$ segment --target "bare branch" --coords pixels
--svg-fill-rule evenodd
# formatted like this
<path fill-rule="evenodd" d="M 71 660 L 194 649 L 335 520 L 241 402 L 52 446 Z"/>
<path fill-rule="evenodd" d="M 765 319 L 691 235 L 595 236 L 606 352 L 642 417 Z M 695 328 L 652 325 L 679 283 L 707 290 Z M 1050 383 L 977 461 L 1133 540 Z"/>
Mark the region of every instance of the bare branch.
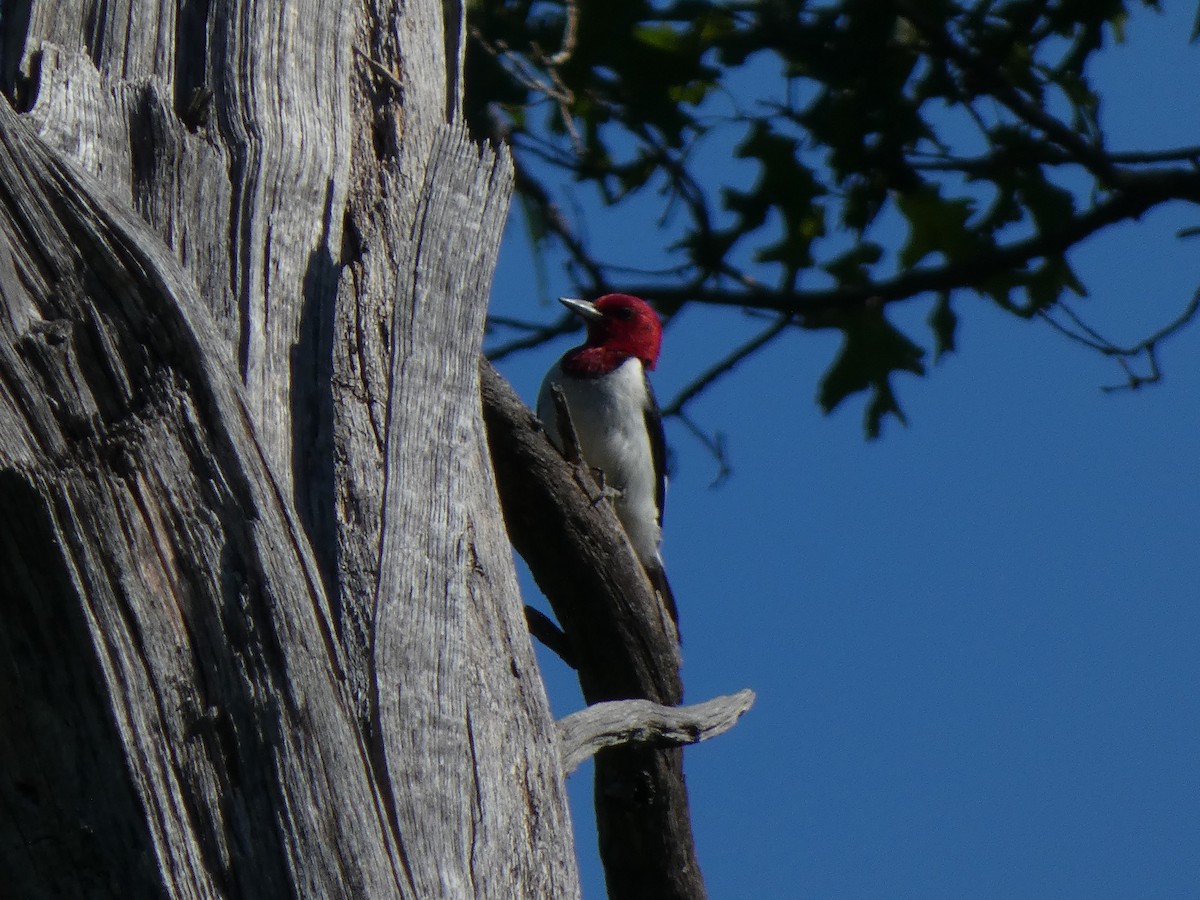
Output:
<path fill-rule="evenodd" d="M 1115 162 L 1124 164 L 1135 165 L 1190 161 L 1195 162 L 1200 159 L 1200 146 L 1193 146 L 1155 151 L 1118 151 L 1109 153 L 1109 157 Z"/>
<path fill-rule="evenodd" d="M 495 328 L 506 328 L 518 331 L 529 332 L 537 332 L 544 331 L 546 327 L 544 323 L 507 316 L 488 314 L 486 326 L 489 331 Z"/>
<path fill-rule="evenodd" d="M 542 214 L 545 227 L 560 240 L 575 262 L 584 270 L 591 281 L 590 289 L 597 294 L 607 293 L 607 283 L 602 266 L 592 258 L 583 239 L 571 227 L 542 184 L 531 174 L 518 156 L 514 154 L 515 185 L 526 201 L 534 204 Z"/>
<path fill-rule="evenodd" d="M 713 383 L 730 372 L 745 359 L 779 335 L 794 320 L 790 314 L 785 314 L 769 327 L 706 370 L 699 376 L 683 388 L 673 401 L 662 408 L 662 415 L 666 417 L 679 415 L 684 407 L 688 403 Z"/>
<path fill-rule="evenodd" d="M 1153 347 L 1165 339 L 1172 336 L 1192 321 L 1200 309 L 1200 291 L 1196 291 L 1189 303 L 1176 319 L 1156 332 L 1135 347 L 1140 348 L 1149 348 Z M 1136 348 L 1133 352 L 1137 352 Z"/>
<path fill-rule="evenodd" d="M 1145 354 L 1149 365 L 1149 375 L 1141 375 L 1134 372 L 1129 361 L 1124 358 L 1118 358 L 1118 363 L 1126 375 L 1127 381 L 1119 384 L 1102 386 L 1101 391 L 1105 393 L 1112 393 L 1128 390 L 1132 391 L 1137 390 L 1144 386 L 1157 383 L 1161 380 L 1161 371 L 1158 364 L 1156 349 L 1152 347 L 1147 349 Z"/>
<path fill-rule="evenodd" d="M 952 61 L 978 83 L 985 86 L 988 93 L 1023 122 L 1038 130 L 1050 140 L 1067 151 L 1103 183 L 1110 183 L 1114 172 L 1113 162 L 1102 149 L 1088 142 L 1079 132 L 1048 113 L 1043 106 L 1027 98 L 1005 74 L 1002 68 L 986 63 L 977 52 L 959 43 L 939 21 L 928 15 L 911 0 L 893 0 L 894 6 L 904 17 L 939 54 Z"/>
<path fill-rule="evenodd" d="M 719 432 L 710 435 L 685 413 L 679 412 L 674 415 L 705 447 L 718 465 L 718 472 L 708 487 L 714 488 L 720 484 L 733 473 L 727 452 L 723 433 Z"/>
<path fill-rule="evenodd" d="M 566 21 L 561 48 L 557 53 L 545 58 L 545 63 L 551 67 L 557 67 L 569 61 L 577 42 L 579 15 L 577 0 L 566 0 Z"/>
<path fill-rule="evenodd" d="M 888 279 L 863 284 L 807 291 L 775 291 L 751 288 L 743 289 L 689 284 L 681 287 L 649 284 L 622 285 L 619 290 L 680 307 L 690 302 L 756 308 L 794 314 L 808 320 L 807 327 L 820 327 L 822 314 L 858 311 L 872 305 L 896 302 L 923 294 L 968 288 L 1002 272 L 1018 270 L 1034 260 L 1059 256 L 1086 238 L 1118 222 L 1136 219 L 1160 204 L 1173 199 L 1190 199 L 1200 192 L 1200 173 L 1177 168 L 1124 175 L 1121 189 L 1057 227 L 963 259 L 934 266 L 914 268 Z"/>
<path fill-rule="evenodd" d="M 754 691 L 746 689 L 735 694 L 718 697 L 702 703 L 679 707 L 670 707 L 644 700 L 624 700 L 598 703 L 563 718 L 557 723 L 562 764 L 565 774 L 570 774 L 584 761 L 604 748 L 627 744 L 639 744 L 655 746 L 676 746 L 696 743 L 728 731 L 752 705 L 755 699 Z"/>
<path fill-rule="evenodd" d="M 719 379 L 733 371 L 742 361 L 770 342 L 793 323 L 793 316 L 785 314 L 779 317 L 767 328 L 716 363 L 683 388 L 670 403 L 662 408 L 663 417 L 677 418 L 706 449 L 718 465 L 718 472 L 709 487 L 715 487 L 726 479 L 732 472 L 721 433 L 709 434 L 683 411 L 688 403 Z"/>
<path fill-rule="evenodd" d="M 550 617 L 534 607 L 526 605 L 524 609 L 526 621 L 531 635 L 559 657 L 566 665 L 573 669 L 577 669 L 577 662 L 568 637 L 553 621 Z"/>
<path fill-rule="evenodd" d="M 1064 302 L 1059 302 L 1054 308 L 1040 311 L 1039 316 L 1056 331 L 1070 340 L 1083 345 L 1097 352 L 1107 355 L 1111 355 L 1115 349 L 1112 344 L 1101 336 Z M 1073 327 L 1069 327 L 1055 319 L 1051 313 L 1055 307 L 1071 320 Z"/>
<path fill-rule="evenodd" d="M 487 353 L 488 359 L 494 362 L 502 359 L 514 353 L 534 348 L 562 335 L 570 333 L 578 328 L 578 319 L 569 313 L 554 322 L 547 325 L 522 337 L 503 344 Z"/>
<path fill-rule="evenodd" d="M 1101 390 L 1108 393 L 1126 390 L 1136 390 L 1147 385 L 1158 383 L 1162 376 L 1157 357 L 1158 345 L 1181 330 L 1195 319 L 1200 309 L 1200 291 L 1197 291 L 1182 312 L 1173 320 L 1143 340 L 1133 345 L 1121 346 L 1105 338 L 1065 304 L 1060 303 L 1056 306 L 1073 322 L 1071 328 L 1054 319 L 1049 310 L 1040 313 L 1041 318 L 1055 330 L 1070 340 L 1102 354 L 1116 359 L 1126 376 L 1126 381 L 1119 384 L 1102 386 Z M 1140 375 L 1132 369 L 1132 360 L 1144 356 L 1149 367 L 1149 375 Z"/>
<path fill-rule="evenodd" d="M 512 50 L 504 41 L 489 42 L 479 28 L 472 28 L 470 34 L 484 50 L 504 65 L 513 79 L 532 93 L 543 95 L 557 105 L 561 121 L 571 138 L 577 155 L 583 152 L 583 141 L 577 130 L 570 108 L 575 102 L 574 94 L 559 73 L 559 67 L 569 61 L 577 44 L 579 12 L 576 0 L 566 0 L 566 19 L 561 48 L 549 57 L 535 44 L 530 46 L 528 54 L 533 64 L 520 52 Z M 544 66 L 548 81 L 540 77 L 535 64 Z"/>

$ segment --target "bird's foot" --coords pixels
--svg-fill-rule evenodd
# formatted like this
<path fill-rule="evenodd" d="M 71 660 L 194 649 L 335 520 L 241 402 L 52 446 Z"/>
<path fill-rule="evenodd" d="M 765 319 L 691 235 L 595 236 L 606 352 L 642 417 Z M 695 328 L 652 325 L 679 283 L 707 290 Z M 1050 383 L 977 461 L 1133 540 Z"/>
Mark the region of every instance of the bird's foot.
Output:
<path fill-rule="evenodd" d="M 589 496 L 594 507 L 606 500 L 614 501 L 621 496 L 622 491 L 607 484 L 604 472 L 599 468 L 589 468 L 580 463 L 575 470 L 575 476 L 577 483 Z M 593 483 L 599 485 L 599 491 L 594 496 L 590 487 Z M 587 478 L 585 473 L 591 474 L 591 479 Z"/>

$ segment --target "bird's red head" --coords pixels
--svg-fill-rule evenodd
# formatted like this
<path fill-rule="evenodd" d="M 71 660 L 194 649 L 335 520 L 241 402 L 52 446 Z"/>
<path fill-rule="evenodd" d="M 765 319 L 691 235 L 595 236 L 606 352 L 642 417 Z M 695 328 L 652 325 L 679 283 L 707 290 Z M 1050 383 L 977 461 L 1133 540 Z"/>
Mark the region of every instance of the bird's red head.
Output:
<path fill-rule="evenodd" d="M 662 336 L 661 323 L 655 311 L 644 301 L 634 296 L 622 294 L 608 294 L 591 303 L 563 298 L 561 302 L 586 321 L 587 327 L 587 339 L 585 344 L 569 353 L 568 358 L 582 374 L 601 374 L 615 368 L 630 357 L 639 359 L 646 369 L 654 369 L 660 352 Z"/>

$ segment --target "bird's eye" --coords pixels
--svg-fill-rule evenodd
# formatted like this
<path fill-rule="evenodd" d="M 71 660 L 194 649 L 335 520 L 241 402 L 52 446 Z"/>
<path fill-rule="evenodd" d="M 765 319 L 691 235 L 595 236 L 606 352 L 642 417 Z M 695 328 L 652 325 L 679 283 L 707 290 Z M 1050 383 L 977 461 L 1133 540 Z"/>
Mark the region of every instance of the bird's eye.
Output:
<path fill-rule="evenodd" d="M 633 314 L 633 310 L 628 307 L 618 307 L 613 310 L 613 316 L 620 320 L 628 320 L 632 318 Z"/>

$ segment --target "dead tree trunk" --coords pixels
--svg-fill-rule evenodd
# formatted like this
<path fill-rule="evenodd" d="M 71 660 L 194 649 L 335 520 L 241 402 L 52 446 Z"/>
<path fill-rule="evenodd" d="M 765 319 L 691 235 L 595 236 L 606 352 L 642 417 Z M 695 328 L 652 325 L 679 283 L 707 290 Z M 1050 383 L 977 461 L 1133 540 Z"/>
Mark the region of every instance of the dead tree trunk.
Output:
<path fill-rule="evenodd" d="M 459 123 L 462 8 L 440 0 L 154 2 L 14 0 L 0 7 L 0 353 L 0 837 L 6 897 L 572 898 L 579 893 L 562 766 L 597 752 L 598 813 L 609 889 L 619 897 L 702 898 L 678 749 L 729 727 L 753 700 L 749 692 L 682 709 L 676 640 L 610 510 L 596 505 L 496 374 L 486 367 L 484 398 L 510 526 L 567 630 L 558 644 L 576 657 L 586 700 L 599 704 L 555 728 L 532 653 L 484 430 L 478 361 L 488 290 L 512 185 L 508 159 L 472 144 Z"/>
<path fill-rule="evenodd" d="M 507 159 L 473 147 L 457 122 L 461 11 L 438 0 L 345 4 L 338 0 L 183 2 L 13 0 L 0 17 L 0 364 L 0 854 L 6 894 L 23 897 L 573 897 L 579 893 L 555 734 L 526 631 L 479 415 L 477 354 L 511 174 Z"/>

